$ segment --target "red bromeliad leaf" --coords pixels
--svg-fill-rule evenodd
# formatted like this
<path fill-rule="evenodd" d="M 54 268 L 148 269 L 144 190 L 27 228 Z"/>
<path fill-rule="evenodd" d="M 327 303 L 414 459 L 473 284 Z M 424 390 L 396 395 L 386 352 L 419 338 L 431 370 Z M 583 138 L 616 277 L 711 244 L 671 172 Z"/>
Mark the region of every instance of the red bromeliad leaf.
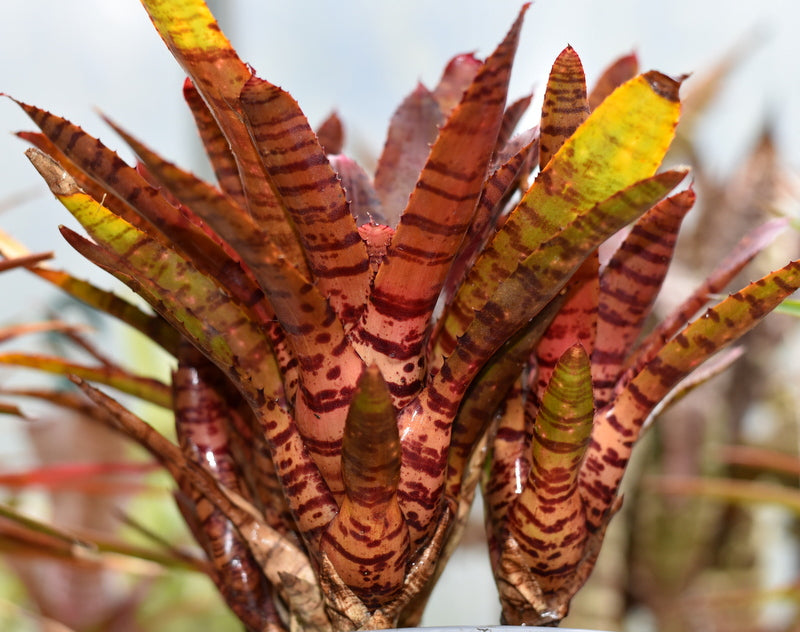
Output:
<path fill-rule="evenodd" d="M 627 363 L 639 368 L 646 362 L 682 327 L 703 308 L 714 295 L 722 291 L 743 268 L 787 227 L 789 219 L 779 218 L 765 223 L 743 237 L 737 245 L 715 268 L 702 284 L 655 328 L 643 341 Z"/>
<path fill-rule="evenodd" d="M 542 403 L 534 423 L 529 473 L 524 487 L 508 511 L 508 524 L 511 535 L 517 540 L 524 559 L 545 592 L 557 590 L 582 560 L 587 532 L 583 505 L 578 484 L 580 468 L 591 434 L 594 408 L 589 356 L 579 343 L 565 352 L 554 369 L 549 383 L 542 397 Z"/>
<path fill-rule="evenodd" d="M 342 153 L 344 141 L 344 131 L 342 123 L 337 114 L 333 111 L 316 130 L 316 135 L 321 146 L 325 154 L 329 155 L 337 155 Z"/>
<path fill-rule="evenodd" d="M 376 192 L 381 201 L 386 224 L 395 227 L 429 155 L 431 146 L 435 141 L 445 117 L 432 93 L 420 83 L 416 89 L 400 105 L 392 117 L 384 147 L 376 168 L 374 182 Z"/>
<path fill-rule="evenodd" d="M 0 364 L 8 366 L 26 367 L 49 373 L 60 375 L 74 375 L 110 386 L 122 392 L 127 393 L 165 408 L 171 408 L 171 394 L 167 385 L 155 379 L 134 375 L 120 367 L 112 366 L 88 366 L 81 364 L 67 361 L 60 357 L 21 353 L 6 353 L 0 355 Z"/>
<path fill-rule="evenodd" d="M 476 314 L 474 319 L 459 341 L 459 345 L 422 392 L 414 405 L 406 406 L 398 420 L 403 440 L 403 469 L 400 498 L 406 516 L 415 516 L 408 525 L 423 532 L 419 537 L 425 537 L 425 525 L 430 525 L 444 480 L 446 461 L 452 423 L 466 390 L 481 368 L 505 341 L 532 319 L 564 286 L 589 253 L 612 234 L 644 212 L 685 177 L 685 172 L 673 171 L 657 175 L 637 183 L 594 207 L 591 212 L 576 218 L 519 264 L 514 272 Z"/>
<path fill-rule="evenodd" d="M 487 60 L 440 132 L 399 223 L 385 259 L 377 272 L 367 309 L 353 334 L 357 349 L 366 362 L 376 362 L 389 385 L 397 408 L 412 400 L 419 390 L 424 372 L 423 354 L 432 314 L 454 257 L 472 220 L 502 119 L 510 72 L 524 13 L 524 9 L 504 40 Z"/>
<path fill-rule="evenodd" d="M 296 426 L 281 403 L 283 396 L 283 384 L 264 333 L 215 283 L 196 270 L 191 264 L 136 229 L 78 190 L 55 165 L 39 154 L 33 157 L 55 194 L 102 246 L 97 246 L 65 228 L 62 232 L 71 244 L 89 259 L 100 265 L 137 291 L 179 331 L 197 346 L 228 375 L 246 397 L 256 413 L 273 453 L 274 463 L 283 463 L 278 473 L 285 487 L 301 485 L 303 491 L 290 496 L 301 534 L 312 533 L 326 525 L 336 512 L 336 505 L 318 471 L 310 460 Z M 301 306 L 290 315 L 297 320 L 307 310 L 309 289 L 314 289 L 306 284 L 307 288 L 303 293 L 286 293 L 283 286 L 274 288 L 284 301 L 302 300 Z M 317 503 L 313 508 L 307 506 L 309 497 L 315 498 Z M 293 281 L 296 285 L 304 283 L 299 277 Z"/>
<path fill-rule="evenodd" d="M 403 588 L 409 551 L 409 532 L 397 500 L 397 490 L 400 474 L 400 441 L 393 407 L 388 387 L 374 364 L 365 370 L 359 382 L 348 414 L 342 449 L 342 468 L 346 494 L 339 512 L 328 527 L 322 539 L 322 549 L 328 556 L 340 577 L 371 611 L 390 600 Z"/>
<path fill-rule="evenodd" d="M 653 174 L 660 164 L 672 140 L 680 109 L 678 97 L 679 82 L 656 72 L 649 72 L 623 85 L 598 107 L 552 158 L 473 267 L 451 306 L 447 311 L 434 348 L 434 358 L 451 355 L 456 346 L 456 339 L 465 331 L 476 311 L 482 307 L 501 282 L 515 271 L 519 261 L 573 218 L 589 212 L 594 205 L 630 185 Z"/>
<path fill-rule="evenodd" d="M 616 495 L 621 478 L 642 425 L 655 407 L 677 383 L 713 354 L 751 329 L 784 299 L 800 287 L 800 262 L 795 261 L 749 285 L 708 310 L 660 349 L 654 356 L 634 372 L 619 386 L 611 403 L 597 413 L 590 446 L 581 476 L 581 484 L 588 511 L 587 517 L 593 528 L 601 527 L 608 509 Z"/>
<path fill-rule="evenodd" d="M 182 66 L 203 98 L 226 139 L 235 159 L 246 200 L 247 209 L 262 231 L 269 235 L 273 244 L 282 252 L 305 274 L 305 258 L 292 226 L 273 194 L 256 147 L 251 139 L 239 98 L 242 88 L 253 75 L 251 69 L 239 58 L 220 28 L 203 0 L 142 0 L 143 4 L 157 30 L 175 58 Z"/>
<path fill-rule="evenodd" d="M 299 235 L 309 266 L 311 277 L 343 323 L 348 327 L 359 316 L 367 297 L 369 276 L 368 257 L 363 243 L 359 237 L 341 185 L 314 133 L 297 103 L 288 93 L 268 82 L 253 77 L 244 85 L 240 98 L 250 132 L 271 181 L 276 198 L 286 212 Z"/>
<path fill-rule="evenodd" d="M 587 99 L 585 77 L 581 61 L 572 47 L 568 46 L 557 58 L 552 68 L 545 93 L 540 126 L 540 149 L 539 160 L 540 168 L 543 170 L 553 156 L 589 115 L 589 107 Z"/>
<path fill-rule="evenodd" d="M 516 100 L 506 107 L 500 129 L 498 133 L 498 139 L 495 151 L 496 154 L 502 154 L 506 149 L 518 124 L 530 105 L 533 99 L 533 95 L 529 95 Z"/>
<path fill-rule="evenodd" d="M 613 92 L 616 88 L 635 77 L 639 71 L 638 57 L 634 52 L 618 59 L 609 66 L 603 73 L 597 81 L 594 87 L 588 97 L 589 106 L 591 110 L 596 109 L 601 102 Z"/>
<path fill-rule="evenodd" d="M 245 480 L 239 463 L 235 457 L 231 436 L 230 411 L 227 404 L 224 390 L 227 380 L 203 355 L 188 343 L 184 343 L 180 350 L 178 367 L 173 380 L 175 421 L 178 442 L 186 457 L 208 469 L 221 485 L 251 501 L 251 491 L 244 486 Z M 198 540 L 206 552 L 213 566 L 212 578 L 229 606 L 246 625 L 253 629 L 263 629 L 270 621 L 264 614 L 271 612 L 267 605 L 272 603 L 265 577 L 241 536 L 227 517 L 192 486 L 183 485 L 182 489 L 201 527 L 197 530 Z"/>
<path fill-rule="evenodd" d="M 351 213 L 359 227 L 367 223 L 386 224 L 382 208 L 382 204 L 369 176 L 359 164 L 342 154 L 334 156 L 329 156 L 330 163 L 340 179 L 344 188 Z"/>
<path fill-rule="evenodd" d="M 191 79 L 186 78 L 183 90 L 184 98 L 192 113 L 200 138 L 215 174 L 220 187 L 240 208 L 247 208 L 247 203 L 236 161 L 226 138 Z"/>
<path fill-rule="evenodd" d="M 53 254 L 51 251 L 46 253 L 38 253 L 10 258 L 0 261 L 0 272 L 2 272 L 20 267 L 30 267 L 52 258 Z"/>
<path fill-rule="evenodd" d="M 592 353 L 592 371 L 595 384 L 595 397 L 599 408 L 608 402 L 615 384 L 623 370 L 624 364 L 640 333 L 660 289 L 672 258 L 681 222 L 695 202 L 694 190 L 688 189 L 668 198 L 655 206 L 638 221 L 604 269 L 600 281 L 599 313 L 597 338 L 599 343 Z"/>
<path fill-rule="evenodd" d="M 185 458 L 178 447 L 171 443 L 146 423 L 106 395 L 82 381 L 76 379 L 76 383 L 97 408 L 105 423 L 117 429 L 144 447 L 165 466 L 177 482 L 192 486 L 209 502 L 215 506 L 230 520 L 249 547 L 252 554 L 261 567 L 268 581 L 274 585 L 283 587 L 282 595 L 288 604 L 293 616 L 322 630 L 330 630 L 322 606 L 322 600 L 315 577 L 307 557 L 290 539 L 273 530 L 260 520 L 254 507 L 236 494 L 219 486 L 213 476 L 205 469 L 192 461 Z M 288 587 L 282 582 L 281 573 L 289 573 L 298 579 L 298 585 Z"/>
<path fill-rule="evenodd" d="M 538 135 L 534 135 L 532 139 L 515 152 L 486 179 L 475 214 L 456 258 L 450 268 L 443 292 L 443 297 L 449 302 L 460 285 L 475 259 L 490 237 L 496 226 L 509 198 L 521 181 L 527 176 L 536 160 L 539 148 Z"/>
<path fill-rule="evenodd" d="M 468 53 L 458 55 L 451 59 L 445 68 L 438 84 L 432 93 L 441 111 L 446 118 L 461 101 L 465 92 L 473 82 L 483 63 L 472 54 Z"/>

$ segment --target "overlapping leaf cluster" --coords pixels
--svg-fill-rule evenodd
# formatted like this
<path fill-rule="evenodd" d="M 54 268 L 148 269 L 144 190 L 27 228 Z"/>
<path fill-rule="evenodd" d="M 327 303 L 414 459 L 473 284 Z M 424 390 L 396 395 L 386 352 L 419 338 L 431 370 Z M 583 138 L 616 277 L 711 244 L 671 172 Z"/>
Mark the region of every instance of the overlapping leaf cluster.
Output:
<path fill-rule="evenodd" d="M 691 187 L 678 190 L 686 170 L 659 171 L 679 120 L 679 81 L 656 72 L 637 74 L 634 58 L 619 60 L 587 95 L 581 62 L 570 47 L 556 59 L 545 94 L 541 126 L 511 135 L 531 99 L 506 104 L 508 82 L 525 8 L 499 47 L 483 62 L 469 55 L 455 58 L 434 90 L 419 86 L 396 111 L 374 179 L 342 154 L 338 122 L 332 118 L 315 133 L 292 97 L 242 63 L 200 0 L 142 0 L 157 29 L 189 76 L 183 90 L 217 177 L 216 186 L 195 178 L 117 128 L 141 160 L 133 167 L 71 122 L 20 102 L 41 132 L 20 134 L 37 148 L 27 153 L 54 193 L 89 234 L 60 229 L 70 245 L 143 296 L 157 314 L 151 315 L 64 272 L 19 260 L 41 277 L 148 335 L 177 359 L 171 387 L 149 382 L 111 366 L 90 367 L 51 358 L 6 353 L 0 361 L 73 375 L 91 402 L 88 414 L 123 431 L 149 449 L 176 479 L 180 509 L 210 561 L 210 574 L 231 607 L 250 630 L 375 628 L 417 624 L 428 593 L 455 545 L 479 480 L 483 487 L 492 562 L 507 624 L 557 622 L 591 570 L 633 446 L 645 421 L 680 381 L 710 356 L 748 330 L 800 285 L 797 261 L 743 289 L 688 323 L 778 229 L 772 224 L 750 237 L 671 318 L 642 338 L 647 315 L 666 273 L 681 220 L 694 201 Z M 102 383 L 174 410 L 178 446 L 89 383 Z"/>

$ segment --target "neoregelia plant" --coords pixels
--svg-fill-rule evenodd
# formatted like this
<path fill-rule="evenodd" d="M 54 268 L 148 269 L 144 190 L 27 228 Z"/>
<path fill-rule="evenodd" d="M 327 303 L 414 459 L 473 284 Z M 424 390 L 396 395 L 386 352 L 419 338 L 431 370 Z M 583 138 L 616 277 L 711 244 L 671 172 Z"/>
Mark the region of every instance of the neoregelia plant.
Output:
<path fill-rule="evenodd" d="M 502 43 L 484 62 L 468 55 L 455 58 L 434 90 L 418 87 L 397 110 L 373 179 L 340 152 L 342 136 L 333 118 L 315 133 L 293 98 L 242 63 L 201 0 L 142 0 L 157 29 L 188 77 L 183 90 L 218 180 L 209 184 L 163 159 L 115 125 L 141 161 L 133 166 L 67 120 L 20 102 L 41 132 L 19 134 L 36 147 L 27 154 L 58 199 L 86 229 L 89 239 L 62 227 L 63 237 L 87 259 L 114 275 L 150 303 L 155 315 L 36 260 L 12 261 L 143 332 L 177 359 L 170 387 L 109 364 L 94 366 L 28 354 L 4 354 L 0 362 L 71 375 L 90 403 L 49 391 L 37 394 L 113 426 L 145 446 L 174 477 L 181 514 L 209 559 L 208 574 L 248 630 L 341 630 L 416 625 L 431 589 L 458 540 L 478 483 L 483 490 L 489 548 L 506 624 L 557 623 L 591 571 L 609 520 L 619 505 L 619 483 L 643 424 L 680 382 L 709 357 L 746 332 L 800 285 L 800 263 L 791 264 L 736 292 L 689 323 L 781 226 L 770 223 L 744 241 L 674 315 L 646 334 L 645 320 L 667 270 L 680 224 L 695 198 L 684 169 L 659 171 L 679 120 L 679 81 L 654 71 L 638 74 L 631 56 L 613 65 L 589 95 L 578 55 L 569 47 L 557 58 L 547 84 L 540 126 L 511 136 L 530 98 L 506 105 L 508 81 L 525 7 Z M 104 384 L 174 411 L 177 446 L 89 382 Z"/>

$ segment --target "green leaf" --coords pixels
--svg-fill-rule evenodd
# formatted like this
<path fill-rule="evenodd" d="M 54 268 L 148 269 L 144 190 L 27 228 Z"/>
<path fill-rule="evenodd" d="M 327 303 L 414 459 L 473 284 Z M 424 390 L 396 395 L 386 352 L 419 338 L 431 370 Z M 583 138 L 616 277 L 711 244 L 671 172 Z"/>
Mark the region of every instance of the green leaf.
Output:
<path fill-rule="evenodd" d="M 590 212 L 596 204 L 655 172 L 662 160 L 672 140 L 680 111 L 678 96 L 679 82 L 655 72 L 649 72 L 626 83 L 601 104 L 566 142 L 537 177 L 534 183 L 474 266 L 447 313 L 436 343 L 434 355 L 449 356 L 455 348 L 457 338 L 465 332 L 476 311 L 480 309 L 503 281 L 514 272 L 519 262 L 574 218 Z"/>
<path fill-rule="evenodd" d="M 409 532 L 397 499 L 397 490 L 400 477 L 400 442 L 395 415 L 388 387 L 376 366 L 372 365 L 365 370 L 353 395 L 344 434 L 341 459 L 346 495 L 337 514 L 322 537 L 322 548 L 345 583 L 371 610 L 391 601 L 403 588 L 409 551 Z"/>
<path fill-rule="evenodd" d="M 119 367 L 111 366 L 90 366 L 68 361 L 56 356 L 22 353 L 5 353 L 0 355 L 0 364 L 8 366 L 25 367 L 62 376 L 75 375 L 94 382 L 105 384 L 123 392 L 168 409 L 172 407 L 172 398 L 169 386 L 158 380 L 135 375 Z"/>
<path fill-rule="evenodd" d="M 555 368 L 542 398 L 542 403 L 534 422 L 529 472 L 524 487 L 508 511 L 509 532 L 516 540 L 532 574 L 536 576 L 545 592 L 558 590 L 583 559 L 586 536 L 586 522 L 578 482 L 580 467 L 590 439 L 594 409 L 589 356 L 579 343 L 564 352 Z"/>

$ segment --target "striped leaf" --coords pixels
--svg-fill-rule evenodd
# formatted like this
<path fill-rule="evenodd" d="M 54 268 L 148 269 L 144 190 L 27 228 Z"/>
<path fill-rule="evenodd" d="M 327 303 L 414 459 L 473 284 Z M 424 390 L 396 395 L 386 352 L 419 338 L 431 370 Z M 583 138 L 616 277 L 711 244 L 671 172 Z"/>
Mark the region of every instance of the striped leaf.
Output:
<path fill-rule="evenodd" d="M 597 337 L 598 299 L 600 291 L 599 284 L 599 259 L 596 251 L 582 264 L 573 277 L 562 308 L 544 334 L 535 351 L 535 364 L 537 368 L 534 382 L 531 386 L 531 391 L 525 405 L 531 418 L 535 417 L 546 387 L 550 380 L 556 364 L 567 350 L 578 342 L 589 355 L 594 348 Z"/>
<path fill-rule="evenodd" d="M 192 114 L 203 146 L 220 187 L 237 205 L 243 208 L 247 208 L 247 203 L 236 160 L 226 138 L 203 99 L 202 95 L 198 92 L 191 80 L 187 78 L 184 84 L 183 92 L 184 98 Z"/>
<path fill-rule="evenodd" d="M 693 321 L 664 346 L 619 388 L 612 402 L 596 415 L 591 445 L 581 475 L 581 487 L 588 510 L 587 518 L 594 529 L 601 526 L 614 499 L 633 446 L 644 422 L 656 406 L 677 383 L 713 354 L 751 329 L 784 299 L 800 287 L 800 262 L 794 261 L 783 268 L 752 283 L 708 310 L 699 318 Z"/>
<path fill-rule="evenodd" d="M 408 406 L 401 414 L 398 421 L 403 439 L 403 468 L 400 499 L 406 516 L 413 515 L 415 520 L 409 519 L 409 527 L 421 530 L 422 538 L 437 509 L 437 501 L 444 482 L 447 448 L 450 442 L 452 424 L 466 390 L 481 368 L 508 339 L 535 316 L 564 286 L 585 258 L 605 239 L 644 212 L 686 176 L 684 171 L 671 171 L 643 180 L 596 206 L 591 213 L 576 218 L 555 236 L 520 263 L 514 274 L 498 287 L 495 294 L 476 315 L 469 328 L 459 340 L 459 345 L 419 396 L 417 405 Z"/>
<path fill-rule="evenodd" d="M 509 406 L 508 397 L 514 398 L 514 386 L 529 360 L 531 351 L 564 305 L 564 297 L 559 297 L 550 302 L 523 331 L 505 344 L 487 364 L 473 382 L 464 398 L 453 424 L 448 456 L 447 495 L 455 500 L 460 498 L 462 483 L 470 457 L 479 443 L 479 439 L 488 429 L 499 410 Z"/>
<path fill-rule="evenodd" d="M 532 574 L 536 576 L 545 592 L 557 590 L 574 571 L 583 557 L 587 532 L 583 505 L 578 484 L 580 468 L 591 434 L 594 408 L 589 356 L 579 343 L 564 352 L 555 368 L 542 398 L 542 403 L 534 423 L 531 447 L 530 468 L 524 487 L 508 511 L 509 532 L 516 540 Z"/>
<path fill-rule="evenodd" d="M 743 237 L 737 245 L 714 269 L 700 286 L 676 308 L 669 314 L 649 333 L 636 350 L 629 363 L 639 368 L 653 357 L 655 353 L 709 302 L 714 295 L 722 291 L 744 267 L 786 229 L 789 220 L 785 218 L 776 218 L 758 227 Z"/>
<path fill-rule="evenodd" d="M 568 45 L 556 59 L 551 70 L 544 97 L 540 127 L 540 168 L 544 169 L 552 157 L 585 120 L 589 114 L 584 71 L 579 57 L 572 47 Z"/>
<path fill-rule="evenodd" d="M 162 463 L 179 484 L 186 481 L 204 497 L 204 501 L 216 507 L 232 522 L 259 564 L 268 580 L 275 586 L 283 585 L 283 572 L 295 577 L 294 584 L 283 587 L 282 594 L 293 617 L 313 630 L 330 631 L 318 585 L 308 558 L 294 543 L 259 520 L 255 509 L 238 495 L 221 487 L 208 471 L 182 455 L 181 450 L 157 432 L 152 427 L 108 396 L 84 382 L 76 379 L 76 383 L 95 406 L 97 416 L 141 445 Z"/>
<path fill-rule="evenodd" d="M 240 465 L 236 460 L 231 439 L 230 411 L 222 387 L 225 381 L 224 375 L 188 343 L 184 343 L 180 351 L 178 366 L 173 378 L 174 406 L 176 433 L 179 445 L 187 458 L 205 467 L 221 485 L 247 499 L 252 500 L 250 490 L 244 487 L 245 479 Z M 272 603 L 266 579 L 241 535 L 220 509 L 210 503 L 193 486 L 184 484 L 181 488 L 192 508 L 198 523 L 197 536 L 213 566 L 212 578 L 229 606 L 246 625 L 254 629 L 263 629 L 269 621 L 264 617 Z"/>
<path fill-rule="evenodd" d="M 522 24 L 524 8 L 505 39 L 483 65 L 438 136 L 394 235 L 386 256 L 377 273 L 366 311 L 354 333 L 357 349 L 366 362 L 376 362 L 389 385 L 397 408 L 408 402 L 418 393 L 424 374 L 423 350 L 433 311 L 446 279 L 448 271 L 473 217 L 502 119 L 512 62 Z"/>
<path fill-rule="evenodd" d="M 360 314 L 367 296 L 369 275 L 368 259 L 364 245 L 359 237 L 341 183 L 296 101 L 288 93 L 268 82 L 253 77 L 244 85 L 240 98 L 250 132 L 272 185 L 275 196 L 298 233 L 308 262 L 312 280 L 326 297 L 343 323 L 350 325 Z"/>
<path fill-rule="evenodd" d="M 270 443 L 275 464 L 283 464 L 278 473 L 286 489 L 300 488 L 299 492 L 289 496 L 301 534 L 314 534 L 329 522 L 336 511 L 336 504 L 318 470 L 310 459 L 296 426 L 283 405 L 283 385 L 265 334 L 219 286 L 194 268 L 190 263 L 116 216 L 78 189 L 58 167 L 41 154 L 32 154 L 31 159 L 51 186 L 54 194 L 102 246 L 97 246 L 65 228 L 61 231 L 71 244 L 85 256 L 116 276 L 142 296 L 167 320 L 225 372 L 246 397 L 258 416 L 261 429 Z M 309 497 L 315 499 L 313 508 L 308 506 Z"/>
<path fill-rule="evenodd" d="M 394 410 L 388 388 L 376 366 L 372 365 L 364 371 L 352 400 L 344 435 L 341 461 L 346 494 L 339 511 L 322 538 L 322 549 L 328 556 L 340 577 L 371 611 L 389 601 L 403 588 L 409 551 L 409 532 L 397 499 L 397 490 L 400 473 L 400 443 Z"/>
<path fill-rule="evenodd" d="M 275 198 L 264 174 L 262 162 L 245 123 L 245 116 L 239 100 L 241 90 L 252 75 L 250 68 L 240 59 L 223 33 L 203 0 L 142 0 L 143 5 L 168 48 L 189 76 L 195 88 L 202 97 L 227 141 L 235 160 L 249 212 L 261 230 L 270 235 L 272 242 L 305 274 L 305 257 L 290 222 Z"/>
<path fill-rule="evenodd" d="M 102 186 L 103 195 L 95 192 L 96 199 L 104 200 L 110 192 L 128 207 L 120 216 L 163 244 L 180 252 L 196 266 L 226 286 L 240 303 L 251 308 L 253 319 L 268 324 L 272 319 L 272 314 L 261 311 L 258 299 L 262 292 L 235 252 L 222 244 L 215 236 L 191 220 L 190 213 L 174 206 L 133 168 L 124 163 L 117 155 L 78 127 L 61 118 L 35 107 L 20 103 L 24 110 L 64 155 L 87 175 Z M 113 211 L 121 211 L 118 207 L 111 206 Z"/>
<path fill-rule="evenodd" d="M 534 183 L 476 263 L 444 318 L 444 324 L 436 341 L 435 353 L 450 356 L 456 345 L 456 339 L 466 330 L 476 310 L 480 309 L 503 280 L 513 273 L 519 261 L 573 218 L 589 212 L 594 205 L 630 185 L 653 174 L 660 164 L 672 140 L 680 109 L 678 98 L 679 83 L 657 72 L 649 72 L 626 83 L 605 100 L 564 144 L 537 177 Z"/>
<path fill-rule="evenodd" d="M 600 281 L 597 333 L 598 344 L 592 353 L 592 371 L 595 383 L 595 396 L 599 408 L 606 404 L 648 316 L 668 270 L 682 220 L 694 204 L 695 194 L 690 188 L 668 198 L 656 205 L 637 222 L 604 269 Z"/>

